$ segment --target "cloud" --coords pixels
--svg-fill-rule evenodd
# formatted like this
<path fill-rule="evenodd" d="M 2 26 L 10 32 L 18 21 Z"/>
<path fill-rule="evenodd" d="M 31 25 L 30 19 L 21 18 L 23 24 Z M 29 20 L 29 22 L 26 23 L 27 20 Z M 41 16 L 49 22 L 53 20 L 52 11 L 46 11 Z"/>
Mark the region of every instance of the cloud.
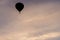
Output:
<path fill-rule="evenodd" d="M 12 5 L 16 3 L 16 0 L 14 1 L 15 0 L 12 1 L 13 3 L 12 4 L 8 3 L 9 4 L 5 4 L 4 2 L 5 2 L 5 1 L 2 3 L 4 3 L 4 4 L 1 4 L 2 6 L 0 8 L 1 12 L 0 10 L 0 40 L 55 40 L 53 39 L 58 38 L 56 40 L 60 37 L 60 30 L 59 32 L 60 28 L 60 3 L 58 2 L 51 2 L 47 3 L 49 2 L 45 3 L 41 3 L 35 4 L 37 3 L 33 4 L 35 3 L 31 4 L 28 5 L 28 3 L 23 10 L 20 15 L 18 15 L 19 13 L 16 9 L 11 6 L 14 6 Z M 9 1 L 7 0 L 6 1 L 6 2 L 11 2 L 10 0 Z"/>

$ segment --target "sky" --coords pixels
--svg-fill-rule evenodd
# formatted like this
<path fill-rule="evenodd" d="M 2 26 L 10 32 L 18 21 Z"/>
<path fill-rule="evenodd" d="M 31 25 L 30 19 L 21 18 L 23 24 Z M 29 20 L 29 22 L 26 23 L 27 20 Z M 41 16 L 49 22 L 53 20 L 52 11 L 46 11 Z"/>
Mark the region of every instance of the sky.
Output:
<path fill-rule="evenodd" d="M 60 40 L 60 1 L 58 0 L 0 0 L 0 40 Z M 20 14 L 18 14 L 20 13 L 16 10 L 15 5 L 17 2 L 21 2 L 24 3 L 24 7 L 25 6 L 23 10 L 22 10 Z"/>

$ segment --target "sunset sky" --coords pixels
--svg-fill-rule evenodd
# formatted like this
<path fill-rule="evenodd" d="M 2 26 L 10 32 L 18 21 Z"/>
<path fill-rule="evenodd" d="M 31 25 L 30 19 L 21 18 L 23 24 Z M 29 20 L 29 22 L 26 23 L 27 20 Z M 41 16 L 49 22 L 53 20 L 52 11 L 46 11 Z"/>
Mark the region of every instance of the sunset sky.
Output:
<path fill-rule="evenodd" d="M 58 0 L 0 0 L 0 40 L 60 40 L 60 1 Z M 21 2 L 24 3 L 24 7 L 25 6 L 23 10 L 22 10 L 20 14 L 18 14 L 20 13 L 16 10 L 15 5 L 17 2 Z"/>

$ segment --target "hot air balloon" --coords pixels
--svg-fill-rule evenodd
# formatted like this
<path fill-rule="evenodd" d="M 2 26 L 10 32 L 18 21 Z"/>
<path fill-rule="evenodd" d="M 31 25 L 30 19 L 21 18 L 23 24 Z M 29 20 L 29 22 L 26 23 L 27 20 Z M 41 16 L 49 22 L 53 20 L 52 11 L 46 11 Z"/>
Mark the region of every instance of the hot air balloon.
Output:
<path fill-rule="evenodd" d="M 24 7 L 24 4 L 20 2 L 19 2 L 17 3 L 16 3 L 15 7 L 20 13 Z"/>

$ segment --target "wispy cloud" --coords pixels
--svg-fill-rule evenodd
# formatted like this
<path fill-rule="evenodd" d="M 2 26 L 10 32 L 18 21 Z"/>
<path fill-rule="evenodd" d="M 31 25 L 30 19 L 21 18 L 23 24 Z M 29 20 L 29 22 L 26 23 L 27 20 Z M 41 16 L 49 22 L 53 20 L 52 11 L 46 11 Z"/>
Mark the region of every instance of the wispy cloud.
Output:
<path fill-rule="evenodd" d="M 31 4 L 29 4 L 31 3 L 27 4 L 23 10 L 20 15 L 18 15 L 19 13 L 14 7 L 13 9 L 14 5 L 12 5 L 16 3 L 16 0 L 14 1 L 15 0 L 12 1 L 13 3 L 12 4 L 8 2 L 11 2 L 11 0 L 7 1 L 9 0 L 6 0 L 7 3 L 9 4 L 5 4 L 4 2 L 6 1 L 2 1 L 3 3 L 3 5 L 1 2 L 0 6 L 1 4 L 0 11 L 0 40 L 56 40 L 54 39 L 59 40 L 60 38 L 59 39 L 60 35 L 60 3 L 58 2 L 53 2 L 39 3 L 35 4 L 37 3 L 33 4 L 35 3 Z"/>

